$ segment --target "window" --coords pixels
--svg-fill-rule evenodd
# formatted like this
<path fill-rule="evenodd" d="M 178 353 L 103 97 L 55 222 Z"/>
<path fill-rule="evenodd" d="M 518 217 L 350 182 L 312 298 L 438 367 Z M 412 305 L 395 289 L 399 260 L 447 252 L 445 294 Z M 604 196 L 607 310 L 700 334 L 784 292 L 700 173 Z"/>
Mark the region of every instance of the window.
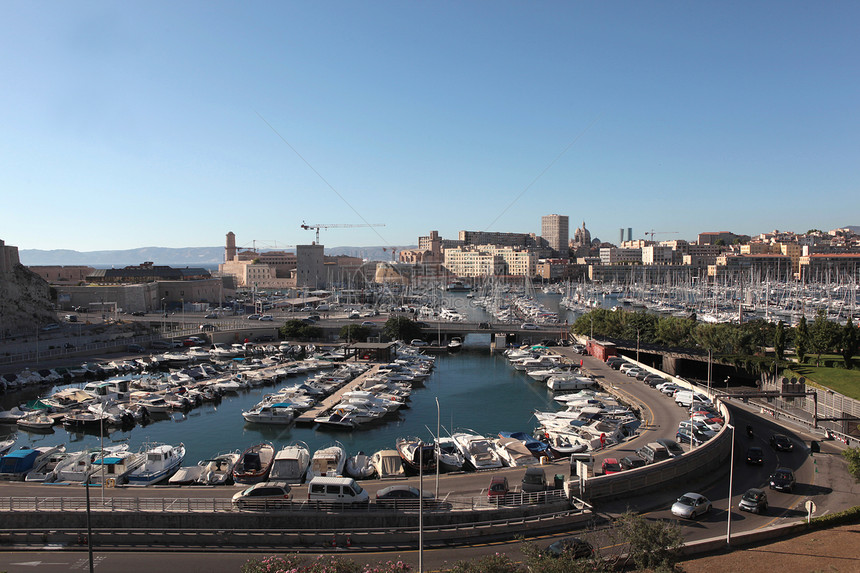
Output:
<path fill-rule="evenodd" d="M 330 494 L 339 495 L 340 493 L 340 486 L 336 485 L 328 485 L 326 488 L 326 492 Z"/>

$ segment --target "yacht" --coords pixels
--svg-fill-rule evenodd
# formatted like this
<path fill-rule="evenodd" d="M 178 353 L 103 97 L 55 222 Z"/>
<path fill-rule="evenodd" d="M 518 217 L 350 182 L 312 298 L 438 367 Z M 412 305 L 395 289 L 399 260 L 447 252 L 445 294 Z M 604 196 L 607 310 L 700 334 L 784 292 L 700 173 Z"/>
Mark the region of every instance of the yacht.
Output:
<path fill-rule="evenodd" d="M 272 480 L 284 481 L 290 484 L 298 484 L 302 482 L 306 476 L 310 460 L 310 451 L 307 445 L 303 442 L 299 441 L 285 447 L 278 451 L 275 457 L 270 474 L 269 479 Z"/>
<path fill-rule="evenodd" d="M 126 483 L 129 472 L 130 473 L 144 462 L 144 457 L 141 453 L 130 452 L 126 450 L 110 452 L 106 450 L 104 455 L 99 455 L 92 463 L 92 470 L 89 476 L 89 483 L 94 484 L 102 484 L 110 486 L 121 485 Z"/>
<path fill-rule="evenodd" d="M 462 471 L 465 461 L 464 457 L 451 437 L 440 437 L 435 440 L 439 469 L 444 472 L 457 472 Z"/>
<path fill-rule="evenodd" d="M 497 452 L 505 465 L 509 467 L 516 467 L 536 464 L 540 462 L 525 445 L 521 441 L 514 438 L 507 437 L 502 437 L 497 439 L 495 444 Z"/>
<path fill-rule="evenodd" d="M 495 469 L 503 467 L 503 463 L 495 449 L 488 439 L 471 430 L 462 430 L 451 435 L 467 464 L 471 466 L 476 470 Z"/>
<path fill-rule="evenodd" d="M 344 447 L 338 442 L 318 450 L 314 453 L 306 473 L 306 481 L 309 482 L 312 478 L 321 476 L 332 477 L 343 476 L 347 456 Z"/>
<path fill-rule="evenodd" d="M 261 424 L 278 425 L 284 426 L 289 425 L 294 421 L 296 413 L 291 403 L 279 402 L 280 403 L 258 405 L 249 411 L 242 412 L 243 418 L 248 422 Z"/>
<path fill-rule="evenodd" d="M 144 458 L 143 463 L 128 474 L 128 483 L 132 485 L 152 485 L 170 478 L 180 467 L 185 455 L 186 449 L 182 443 L 178 446 L 166 445 L 157 445 L 149 447 L 143 454 Z"/>

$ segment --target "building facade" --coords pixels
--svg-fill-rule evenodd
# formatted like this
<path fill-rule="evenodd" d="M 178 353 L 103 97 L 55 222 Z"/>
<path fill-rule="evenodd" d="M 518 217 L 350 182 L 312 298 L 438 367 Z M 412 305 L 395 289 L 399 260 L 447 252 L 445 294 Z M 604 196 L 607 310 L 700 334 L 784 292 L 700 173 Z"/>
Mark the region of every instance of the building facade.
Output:
<path fill-rule="evenodd" d="M 547 242 L 549 247 L 555 255 L 561 258 L 568 258 L 569 229 L 569 220 L 568 216 L 554 214 L 542 216 L 541 221 L 541 235 Z"/>

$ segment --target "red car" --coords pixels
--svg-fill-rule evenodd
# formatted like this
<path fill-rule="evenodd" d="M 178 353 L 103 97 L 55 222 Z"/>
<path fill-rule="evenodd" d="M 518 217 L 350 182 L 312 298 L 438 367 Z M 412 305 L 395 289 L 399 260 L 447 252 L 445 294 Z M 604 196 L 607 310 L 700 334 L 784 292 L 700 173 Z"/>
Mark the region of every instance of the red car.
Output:
<path fill-rule="evenodd" d="M 623 471 L 622 466 L 616 458 L 605 458 L 602 463 L 602 471 L 604 475 L 607 475 Z"/>

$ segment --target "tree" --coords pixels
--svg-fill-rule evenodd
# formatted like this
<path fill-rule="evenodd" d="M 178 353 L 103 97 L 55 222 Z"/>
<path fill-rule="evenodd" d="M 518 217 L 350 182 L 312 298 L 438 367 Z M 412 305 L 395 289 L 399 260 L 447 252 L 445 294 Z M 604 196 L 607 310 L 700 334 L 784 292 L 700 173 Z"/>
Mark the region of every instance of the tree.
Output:
<path fill-rule="evenodd" d="M 669 316 L 667 317 L 662 317 L 658 320 L 655 331 L 656 340 L 671 347 L 691 346 L 693 342 L 693 332 L 696 322 L 689 319 Z"/>
<path fill-rule="evenodd" d="M 680 550 L 683 543 L 683 536 L 677 522 L 659 520 L 655 521 L 648 520 L 641 515 L 625 512 L 617 521 L 612 531 L 620 543 L 627 544 L 627 560 L 632 562 L 639 569 L 650 569 L 656 571 L 672 571 L 681 555 Z"/>
<path fill-rule="evenodd" d="M 860 337 L 858 337 L 858 330 L 850 319 L 849 319 L 841 330 L 839 345 L 845 368 L 849 369 L 853 368 L 853 358 L 858 350 L 858 342 L 860 342 Z"/>
<path fill-rule="evenodd" d="M 773 343 L 776 359 L 780 362 L 784 360 L 784 355 L 786 343 L 786 335 L 784 322 L 781 319 L 777 324 L 775 329 Z"/>
<path fill-rule="evenodd" d="M 842 454 L 848 463 L 848 471 L 853 476 L 856 481 L 860 482 L 860 446 L 843 450 Z"/>
<path fill-rule="evenodd" d="M 720 238 L 715 241 L 714 240 L 714 245 L 719 246 L 725 246 L 726 244 L 724 239 Z"/>
<path fill-rule="evenodd" d="M 803 363 L 809 347 L 809 333 L 805 316 L 802 315 L 795 330 L 795 352 L 798 358 L 799 363 Z"/>
<path fill-rule="evenodd" d="M 371 334 L 372 330 L 368 327 L 355 324 L 349 324 L 342 327 L 339 334 L 340 338 L 349 341 L 365 341 Z"/>
<path fill-rule="evenodd" d="M 299 319 L 293 319 L 286 322 L 279 330 L 281 337 L 286 340 L 305 340 L 318 339 L 322 337 L 322 329 L 316 326 L 308 324 Z"/>
<path fill-rule="evenodd" d="M 422 329 L 417 323 L 408 317 L 404 316 L 396 316 L 388 319 L 382 329 L 383 336 L 390 340 L 397 340 L 410 341 L 416 338 L 420 338 L 422 334 Z"/>
<path fill-rule="evenodd" d="M 811 350 L 816 353 L 816 366 L 820 365 L 821 354 L 832 350 L 835 346 L 840 333 L 837 324 L 827 321 L 823 310 L 819 310 L 813 323 L 809 331 L 809 340 Z"/>

